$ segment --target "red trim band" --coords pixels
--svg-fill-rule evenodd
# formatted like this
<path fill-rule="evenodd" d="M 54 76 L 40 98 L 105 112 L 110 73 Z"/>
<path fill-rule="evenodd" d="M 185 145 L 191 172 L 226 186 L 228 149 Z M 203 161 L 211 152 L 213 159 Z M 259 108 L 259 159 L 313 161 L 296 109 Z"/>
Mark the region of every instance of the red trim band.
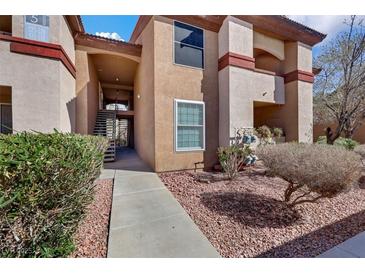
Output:
<path fill-rule="evenodd" d="M 62 46 L 55 44 L 37 41 L 32 40 L 18 37 L 14 37 L 9 35 L 4 35 L 0 34 L 0 40 L 6 41 L 10 41 L 10 51 L 17 53 L 30 55 L 57 60 L 61 61 L 75 79 L 76 77 L 76 69 L 74 65 L 69 57 L 62 47 Z"/>
<path fill-rule="evenodd" d="M 314 81 L 314 75 L 313 73 L 300 70 L 297 70 L 293 71 L 283 75 L 284 79 L 284 83 L 288 83 L 294 81 L 305 81 L 303 82 L 313 83 Z"/>
<path fill-rule="evenodd" d="M 260 73 L 272 75 L 277 75 L 275 72 L 263 70 L 255 68 L 255 58 L 250 57 L 230 52 L 228 52 L 218 60 L 218 69 L 219 71 L 223 69 L 228 66 L 233 66 L 254 71 Z M 284 83 L 288 83 L 294 81 L 302 81 L 310 83 L 314 83 L 314 75 L 312 72 L 308 72 L 300 70 L 296 70 L 283 75 L 278 75 L 278 76 L 284 77 Z"/>
<path fill-rule="evenodd" d="M 255 67 L 255 59 L 250 57 L 230 52 L 228 52 L 218 60 L 218 69 L 219 71 L 230 65 L 231 66 L 235 66 L 241 68 L 249 69 L 253 70 Z"/>

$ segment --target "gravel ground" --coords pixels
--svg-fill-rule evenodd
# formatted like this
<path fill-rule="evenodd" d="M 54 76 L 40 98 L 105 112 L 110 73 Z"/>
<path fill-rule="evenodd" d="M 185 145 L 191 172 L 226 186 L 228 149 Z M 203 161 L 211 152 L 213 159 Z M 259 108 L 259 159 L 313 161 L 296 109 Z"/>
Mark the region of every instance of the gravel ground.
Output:
<path fill-rule="evenodd" d="M 332 199 L 325 199 L 316 204 L 306 204 L 300 205 L 294 210 L 288 208 L 282 201 L 282 197 L 286 184 L 282 179 L 264 176 L 264 169 L 251 168 L 240 174 L 239 178 L 232 182 L 225 180 L 222 174 L 185 172 L 165 173 L 160 174 L 161 179 L 223 257 L 314 257 L 349 238 L 365 230 L 365 188 L 363 183 L 355 187 L 350 191 Z"/>
<path fill-rule="evenodd" d="M 95 199 L 89 206 L 85 217 L 79 227 L 75 235 L 76 250 L 70 257 L 96 258 L 105 258 L 107 255 L 107 247 L 109 224 L 109 218 L 111 209 L 113 180 L 109 179 L 95 181 Z"/>

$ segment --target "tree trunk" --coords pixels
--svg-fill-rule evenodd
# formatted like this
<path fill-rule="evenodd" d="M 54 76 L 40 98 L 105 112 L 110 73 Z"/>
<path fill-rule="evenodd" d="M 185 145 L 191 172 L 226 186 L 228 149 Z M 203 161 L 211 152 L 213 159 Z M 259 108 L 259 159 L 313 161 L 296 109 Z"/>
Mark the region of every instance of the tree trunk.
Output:
<path fill-rule="evenodd" d="M 335 139 L 333 139 L 333 133 L 331 128 L 329 127 L 327 127 L 326 132 L 326 138 L 327 144 L 332 145 L 334 144 Z"/>
<path fill-rule="evenodd" d="M 351 130 L 345 130 L 344 133 L 345 138 L 349 138 L 352 139 L 353 135 L 353 131 Z"/>

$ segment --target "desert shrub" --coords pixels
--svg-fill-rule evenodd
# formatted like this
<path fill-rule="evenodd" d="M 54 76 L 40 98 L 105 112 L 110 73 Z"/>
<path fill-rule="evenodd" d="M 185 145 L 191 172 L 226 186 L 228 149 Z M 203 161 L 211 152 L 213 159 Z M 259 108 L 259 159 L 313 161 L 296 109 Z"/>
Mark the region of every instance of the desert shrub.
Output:
<path fill-rule="evenodd" d="M 260 137 L 265 139 L 270 138 L 272 137 L 272 133 L 269 127 L 265 125 L 261 126 L 256 129 L 256 131 L 259 136 Z"/>
<path fill-rule="evenodd" d="M 93 181 L 98 176 L 103 160 L 103 153 L 107 144 L 107 140 L 100 137 L 56 133 L 50 134 L 21 133 L 14 135 L 0 135 L 0 256 L 5 257 L 65 257 L 73 251 L 74 247 L 72 237 L 83 214 L 86 207 L 93 199 Z"/>
<path fill-rule="evenodd" d="M 283 135 L 283 129 L 275 127 L 276 128 L 272 128 L 272 135 L 275 137 L 282 137 Z"/>
<path fill-rule="evenodd" d="M 248 132 L 246 130 L 242 130 L 238 129 L 234 137 L 232 138 L 230 146 L 226 147 L 219 147 L 217 152 L 218 156 L 218 159 L 223 170 L 229 179 L 232 180 L 237 176 L 238 172 L 243 165 L 244 164 L 253 164 L 256 160 L 256 156 L 252 154 L 254 153 L 250 146 L 251 140 L 253 136 Z M 250 142 L 246 143 L 244 138 L 250 135 Z"/>
<path fill-rule="evenodd" d="M 352 139 L 348 138 L 339 137 L 339 138 L 335 140 L 334 145 L 340 146 L 348 150 L 353 150 L 359 143 L 356 141 Z M 327 143 L 326 136 L 319 136 L 316 142 L 316 143 L 321 144 L 325 144 Z"/>
<path fill-rule="evenodd" d="M 248 144 L 233 144 L 233 145 L 226 147 L 219 147 L 218 150 L 218 159 L 221 165 L 223 170 L 229 179 L 232 180 L 236 177 L 239 170 L 242 166 L 248 157 L 252 152 Z"/>
<path fill-rule="evenodd" d="M 289 206 L 293 206 L 307 202 L 315 202 L 322 198 L 331 198 L 348 189 L 358 180 L 361 174 L 361 163 L 360 158 L 356 153 L 349 151 L 337 146 L 333 146 L 317 144 L 313 145 L 309 144 L 286 143 L 273 146 L 263 146 L 258 148 L 256 152 L 258 156 L 264 163 L 268 170 L 269 174 L 280 177 L 288 182 L 288 186 L 285 191 L 284 196 L 284 200 Z"/>
<path fill-rule="evenodd" d="M 362 159 L 365 159 L 365 144 L 361 145 L 359 145 L 354 148 L 354 152 L 355 152 L 360 155 Z"/>

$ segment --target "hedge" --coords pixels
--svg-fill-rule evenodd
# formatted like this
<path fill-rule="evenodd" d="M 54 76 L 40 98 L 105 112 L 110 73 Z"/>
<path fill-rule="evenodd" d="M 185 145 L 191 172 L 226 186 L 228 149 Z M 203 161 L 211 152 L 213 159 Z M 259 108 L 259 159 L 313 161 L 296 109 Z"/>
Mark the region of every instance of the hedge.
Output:
<path fill-rule="evenodd" d="M 93 199 L 93 183 L 100 171 L 103 161 L 103 155 L 107 145 L 107 140 L 101 137 L 85 136 L 55 132 L 51 134 L 33 133 L 21 133 L 14 135 L 0 135 L 0 256 L 5 257 L 64 257 L 70 254 L 74 249 L 72 237 L 84 213 L 87 206 Z"/>

